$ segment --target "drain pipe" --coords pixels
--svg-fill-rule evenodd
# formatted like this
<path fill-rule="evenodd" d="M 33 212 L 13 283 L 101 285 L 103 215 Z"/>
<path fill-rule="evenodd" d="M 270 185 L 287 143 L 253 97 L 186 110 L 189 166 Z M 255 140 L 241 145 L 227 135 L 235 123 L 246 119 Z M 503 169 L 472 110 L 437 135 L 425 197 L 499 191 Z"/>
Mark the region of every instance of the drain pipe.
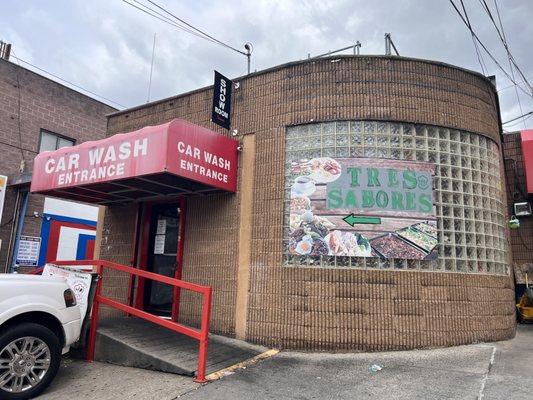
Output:
<path fill-rule="evenodd" d="M 16 189 L 15 203 L 13 209 L 13 214 L 11 219 L 11 223 L 10 232 L 7 251 L 6 255 L 6 259 L 3 271 L 4 273 L 8 273 L 10 269 L 13 244 L 17 223 L 17 219 L 20 202 L 20 191 Z"/>
<path fill-rule="evenodd" d="M 19 248 L 21 234 L 23 229 L 25 216 L 26 214 L 29 197 L 29 191 L 25 189 L 22 193 L 21 207 L 19 211 L 17 222 L 17 229 L 15 238 L 15 242 L 13 248 L 12 259 L 10 267 L 8 272 L 11 273 L 15 272 L 17 256 Z"/>

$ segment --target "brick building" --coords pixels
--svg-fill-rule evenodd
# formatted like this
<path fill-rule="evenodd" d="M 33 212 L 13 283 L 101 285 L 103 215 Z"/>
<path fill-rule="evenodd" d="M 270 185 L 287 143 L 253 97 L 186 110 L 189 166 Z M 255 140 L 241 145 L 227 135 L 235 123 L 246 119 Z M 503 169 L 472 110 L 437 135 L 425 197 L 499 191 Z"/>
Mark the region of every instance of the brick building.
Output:
<path fill-rule="evenodd" d="M 507 187 L 508 210 L 510 214 L 514 214 L 514 203 L 530 202 L 530 196 L 526 183 L 526 168 L 522 146 L 521 132 L 511 132 L 503 135 L 503 149 Z M 511 238 L 511 245 L 516 286 L 516 297 L 518 301 L 524 290 L 525 285 L 524 266 L 533 266 L 533 216 L 519 217 L 520 223 L 520 228 L 510 230 Z"/>
<path fill-rule="evenodd" d="M 5 175 L 9 177 L 2 218 L 0 237 L 2 243 L 0 251 L 0 271 L 8 270 L 13 252 L 14 240 L 19 219 L 15 210 L 22 208 L 24 193 L 28 193 L 34 156 L 43 150 L 54 150 L 60 147 L 75 145 L 85 141 L 99 139 L 105 136 L 107 122 L 104 115 L 117 110 L 112 107 L 4 59 L 0 59 L 0 175 Z M 32 194 L 28 196 L 28 202 L 25 214 L 22 235 L 41 237 L 44 196 Z M 35 211 L 41 217 L 33 217 Z"/>
<path fill-rule="evenodd" d="M 497 92 L 489 79 L 477 73 L 438 62 L 386 56 L 338 56 L 290 63 L 239 78 L 233 94 L 232 127 L 240 144 L 237 192 L 193 193 L 185 187 L 179 196 L 153 194 L 164 187 L 172 191 L 173 184 L 160 181 L 132 184 L 131 180 L 112 178 L 104 188 L 93 181 L 64 189 L 63 195 L 90 198 L 91 193 L 101 193 L 101 202 L 108 205 L 101 237 L 100 258 L 174 276 L 213 287 L 212 331 L 266 345 L 311 350 L 378 350 L 429 347 L 508 339 L 515 333 L 515 313 L 504 177 Z M 107 136 L 130 131 L 133 138 L 153 132 L 152 139 L 167 134 L 183 122 L 168 123 L 177 117 L 226 136 L 233 136 L 210 121 L 213 89 L 209 87 L 109 115 Z M 118 273 L 105 275 L 104 294 L 156 313 L 165 313 L 172 302 L 171 294 L 154 285 L 147 289 L 142 282 L 131 287 L 127 276 Z M 178 318 L 185 324 L 196 325 L 201 314 L 196 296 L 182 293 Z M 358 173 L 365 174 L 363 191 L 352 189 L 361 186 Z M 176 160 L 184 157 L 174 150 L 180 146 L 168 147 Z M 71 155 L 64 150 L 49 165 Z M 115 141 L 128 140 L 126 135 L 115 137 Z"/>

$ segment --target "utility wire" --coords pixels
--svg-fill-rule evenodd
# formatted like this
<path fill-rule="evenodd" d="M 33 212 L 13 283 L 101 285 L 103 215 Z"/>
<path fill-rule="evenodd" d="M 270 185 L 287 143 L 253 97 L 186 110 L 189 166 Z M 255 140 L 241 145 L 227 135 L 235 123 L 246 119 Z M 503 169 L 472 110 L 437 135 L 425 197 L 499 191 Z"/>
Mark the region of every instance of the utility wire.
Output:
<path fill-rule="evenodd" d="M 473 33 L 472 32 L 471 36 L 474 46 L 479 64 L 480 64 L 483 75 L 487 75 L 486 68 L 484 65 L 477 43 L 474 37 Z M 464 5 L 463 0 L 459 0 L 461 1 L 461 5 L 466 18 L 468 29 L 472 30 L 470 21 Z"/>
<path fill-rule="evenodd" d="M 509 49 L 505 32 L 499 11 L 497 0 L 494 0 L 494 4 L 496 9 L 497 15 L 499 21 L 501 32 L 503 36 L 503 40 L 508 56 L 509 65 L 511 70 L 511 73 L 514 79 L 514 71 L 512 65 L 511 59 L 512 57 Z M 523 114 L 523 110 L 520 97 L 518 92 L 517 85 L 514 85 L 514 89 L 517 99 L 519 107 L 521 114 Z M 490 11 L 487 4 L 486 4 L 485 0 L 483 0 L 486 8 L 488 11 L 490 17 Z M 522 120 L 523 124 L 525 129 L 527 124 L 525 122 L 528 117 Z M 525 82 L 527 86 L 528 85 L 531 91 L 531 86 L 526 78 Z M 494 21 L 492 17 L 491 18 L 497 30 L 498 30 Z M 515 65 L 518 71 L 520 71 L 516 65 Z"/>
<path fill-rule="evenodd" d="M 525 126 L 525 121 L 532 117 L 533 115 L 533 114 L 529 114 L 529 115 L 522 117 L 522 120 L 516 120 L 518 121 L 511 124 L 512 125 L 507 125 L 506 128 L 507 129 L 511 128 L 517 125 L 524 123 L 524 128 L 527 129 L 526 124 Z"/>
<path fill-rule="evenodd" d="M 205 39 L 211 42 L 216 43 L 216 42 L 203 36 L 188 28 L 178 23 L 161 13 L 154 9 L 147 6 L 136 0 L 132 0 L 144 8 L 142 8 L 126 0 L 121 0 L 125 3 L 135 8 L 140 11 L 149 15 L 159 20 L 175 27 L 184 31 L 200 38 Z"/>
<path fill-rule="evenodd" d="M 496 0 L 494 2 L 496 9 L 498 13 L 498 17 L 500 26 L 499 28 L 486 1 L 484 0 L 478 0 L 482 7 L 488 15 L 498 34 L 499 38 L 503 45 L 506 51 L 511 74 L 512 78 L 516 80 L 514 72 L 514 68 L 521 72 L 514 59 L 510 51 L 505 34 L 502 21 L 499 12 Z M 523 114 L 523 110 L 521 100 L 518 92 L 517 85 L 515 83 L 514 88 L 519 108 L 521 114 Z M 533 93 L 531 86 L 526 79 L 525 83 Z M 525 119 L 523 119 L 524 128 L 526 128 Z"/>
<path fill-rule="evenodd" d="M 217 44 L 235 51 L 246 56 L 246 53 L 226 44 L 196 28 L 174 15 L 155 3 L 149 1 L 157 7 L 173 17 L 174 19 L 170 18 L 153 8 L 136 0 L 132 0 L 139 5 L 136 5 L 126 0 L 120 0 L 123 2 L 135 8 L 140 11 L 172 26 L 212 43 Z M 190 25 L 193 29 L 186 28 Z M 180 24 L 181 21 L 184 24 Z"/>
<path fill-rule="evenodd" d="M 511 62 L 524 80 L 530 91 L 533 93 L 533 87 L 529 83 L 527 79 L 519 67 L 516 61 L 510 51 L 503 27 L 499 10 L 496 0 L 494 2 L 498 16 L 500 27 L 499 29 L 498 26 L 486 1 L 487 0 L 478 0 L 484 10 L 485 10 L 497 31 L 499 38 L 503 45 L 507 53 L 510 64 Z"/>
<path fill-rule="evenodd" d="M 516 82 L 512 77 L 502 66 L 496 59 L 479 38 L 475 33 L 471 27 L 469 27 L 467 22 L 465 18 L 457 7 L 453 0 L 448 0 L 452 5 L 459 16 L 474 37 L 491 59 L 498 67 L 510 81 L 514 84 L 516 84 Z M 518 86 L 521 90 L 529 96 L 533 98 L 533 93 L 528 92 L 520 86 Z"/>
<path fill-rule="evenodd" d="M 502 88 L 497 90 L 498 92 L 511 88 L 515 87 L 515 84 L 511 84 L 513 85 L 506 86 Z M 523 82 L 525 81 L 521 81 L 517 82 L 517 84 L 525 83 Z M 530 79 L 533 77 L 528 78 Z"/>
<path fill-rule="evenodd" d="M 102 99 L 119 106 L 119 107 L 126 108 L 125 106 L 118 103 L 112 100 L 98 94 L 82 87 L 56 75 L 37 66 L 31 63 L 13 55 L 13 58 L 36 69 L 53 77 L 68 84 L 92 95 Z"/>
<path fill-rule="evenodd" d="M 15 72 L 16 76 L 17 83 L 18 101 L 18 116 L 17 120 L 18 128 L 18 133 L 20 145 L 21 159 L 21 164 L 20 169 L 22 173 L 25 166 L 25 157 L 23 149 L 23 141 L 21 127 L 21 90 L 22 90 L 20 82 L 20 66 L 19 59 L 15 55 L 15 53 L 12 49 L 12 55 L 17 61 L 18 67 Z"/>
<path fill-rule="evenodd" d="M 529 112 L 516 117 L 512 119 L 502 123 L 503 126 L 503 124 L 507 124 L 509 123 L 533 114 L 533 111 L 529 111 Z"/>
<path fill-rule="evenodd" d="M 191 28 L 208 38 L 227 48 L 228 48 L 243 55 L 247 55 L 248 54 L 231 46 L 221 41 L 201 30 L 188 23 L 167 10 L 153 1 L 152 0 L 148 0 L 149 4 L 150 3 L 172 17 Z"/>

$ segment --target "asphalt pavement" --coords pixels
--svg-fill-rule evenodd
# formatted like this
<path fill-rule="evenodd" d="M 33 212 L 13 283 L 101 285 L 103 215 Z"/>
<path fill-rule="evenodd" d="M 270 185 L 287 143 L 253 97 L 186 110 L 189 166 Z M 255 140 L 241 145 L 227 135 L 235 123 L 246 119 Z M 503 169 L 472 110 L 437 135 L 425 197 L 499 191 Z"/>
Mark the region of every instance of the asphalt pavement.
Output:
<path fill-rule="evenodd" d="M 473 399 L 494 400 L 498 399 L 533 400 L 533 324 L 519 326 L 516 338 L 503 342 L 478 344 L 440 349 L 395 352 L 343 354 L 282 352 L 273 357 L 228 374 L 219 380 L 202 386 L 192 382 L 191 378 L 175 375 L 98 363 L 88 363 L 66 359 L 56 380 L 40 399 L 50 400 L 75 399 L 152 399 L 215 400 L 330 399 L 425 399 Z"/>
<path fill-rule="evenodd" d="M 425 399 L 474 399 L 493 400 L 498 399 L 533 400 L 533 325 L 518 326 L 516 338 L 503 342 L 471 345 L 440 349 L 378 353 L 339 354 L 283 352 L 274 357 L 240 371 L 182 396 L 183 400 L 206 399 L 229 400 L 251 399 L 255 400 L 288 399 L 294 400 L 323 399 L 388 399 Z M 372 365 L 378 365 L 382 370 L 372 372 Z"/>

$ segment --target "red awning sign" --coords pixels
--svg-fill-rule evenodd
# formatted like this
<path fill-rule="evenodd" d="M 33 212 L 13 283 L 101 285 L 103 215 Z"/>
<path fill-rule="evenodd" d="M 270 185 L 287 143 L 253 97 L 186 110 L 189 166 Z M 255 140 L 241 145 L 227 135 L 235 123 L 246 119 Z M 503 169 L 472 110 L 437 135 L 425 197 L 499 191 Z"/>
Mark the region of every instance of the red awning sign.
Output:
<path fill-rule="evenodd" d="M 533 130 L 525 130 L 521 132 L 521 142 L 522 152 L 524 163 L 527 191 L 529 193 L 533 193 Z"/>
<path fill-rule="evenodd" d="M 86 142 L 74 147 L 67 147 L 51 152 L 43 152 L 35 157 L 31 189 L 32 192 L 46 193 L 57 196 L 59 191 L 68 195 L 62 197 L 72 197 L 73 193 L 80 196 L 95 197 L 94 202 L 108 202 L 130 198 L 129 192 L 135 192 L 135 198 L 154 196 L 162 189 L 161 193 L 170 194 L 174 186 L 177 192 L 209 192 L 214 188 L 235 193 L 237 178 L 237 141 L 196 125 L 178 119 L 166 124 L 144 128 L 127 134 L 120 134 L 98 141 Z M 103 187 L 102 183 L 113 183 L 112 187 Z M 67 190 L 74 188 L 84 188 L 85 190 Z M 146 196 L 139 192 L 145 191 Z"/>

